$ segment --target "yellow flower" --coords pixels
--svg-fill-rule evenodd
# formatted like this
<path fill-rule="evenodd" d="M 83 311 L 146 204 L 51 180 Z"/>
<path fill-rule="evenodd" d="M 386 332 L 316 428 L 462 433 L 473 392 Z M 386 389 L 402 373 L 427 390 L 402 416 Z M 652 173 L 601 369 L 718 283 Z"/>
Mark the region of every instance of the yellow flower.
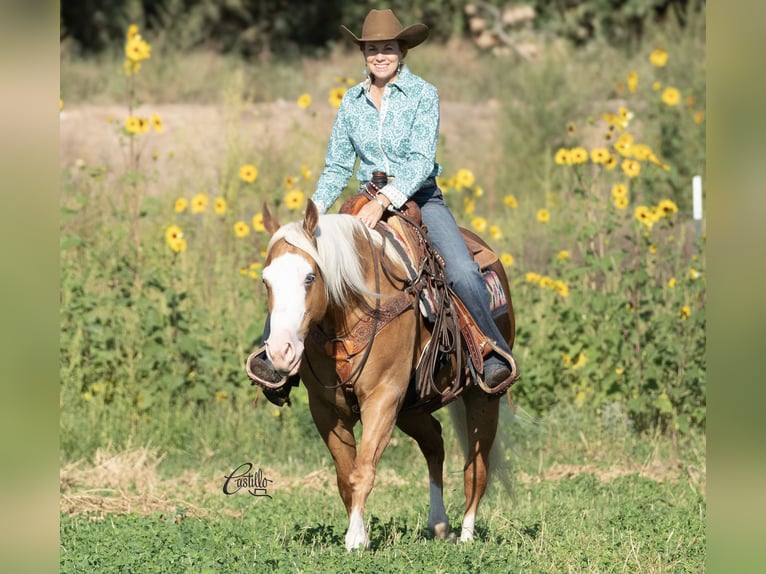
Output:
<path fill-rule="evenodd" d="M 619 367 L 615 369 L 615 374 L 620 375 L 622 375 L 624 372 L 624 368 Z"/>
<path fill-rule="evenodd" d="M 550 213 L 547 209 L 543 208 L 539 210 L 538 209 L 536 216 L 537 221 L 543 223 L 547 223 L 550 219 Z"/>
<path fill-rule="evenodd" d="M 511 267 L 514 263 L 514 259 L 512 255 L 506 252 L 505 252 L 501 254 L 500 259 L 502 265 L 506 267 Z"/>
<path fill-rule="evenodd" d="M 627 82 L 628 88 L 631 93 L 636 91 L 638 83 L 638 73 L 632 70 L 627 77 Z"/>
<path fill-rule="evenodd" d="M 555 280 L 553 286 L 553 287 L 561 297 L 567 298 L 569 295 L 569 289 L 568 285 L 564 282 L 560 280 Z"/>
<path fill-rule="evenodd" d="M 455 174 L 456 186 L 459 189 L 466 187 L 470 187 L 474 185 L 475 181 L 475 177 L 472 171 L 465 168 L 462 168 Z"/>
<path fill-rule="evenodd" d="M 671 167 L 665 164 L 652 152 L 647 159 L 651 162 L 665 170 L 669 171 Z"/>
<path fill-rule="evenodd" d="M 298 181 L 298 178 L 294 176 L 286 176 L 284 180 L 284 184 L 287 189 L 290 190 L 290 189 L 294 188 Z"/>
<path fill-rule="evenodd" d="M 567 124 L 567 134 L 571 136 L 575 134 L 576 130 L 576 125 L 572 122 L 571 122 Z"/>
<path fill-rule="evenodd" d="M 328 100 L 331 105 L 336 108 L 339 108 L 342 100 L 346 92 L 346 88 L 341 87 L 337 87 L 330 90 L 330 92 Z"/>
<path fill-rule="evenodd" d="M 591 160 L 595 163 L 606 163 L 610 157 L 610 153 L 608 149 L 604 148 L 595 148 L 591 150 Z"/>
<path fill-rule="evenodd" d="M 206 195 L 201 193 L 194 196 L 191 201 L 191 213 L 200 213 L 204 212 L 206 208 L 209 201 Z"/>
<path fill-rule="evenodd" d="M 127 29 L 126 36 L 126 40 L 130 40 L 134 38 L 135 36 L 139 34 L 139 27 L 135 24 L 130 24 Z"/>
<path fill-rule="evenodd" d="M 640 205 L 635 208 L 634 215 L 636 219 L 650 229 L 653 227 L 654 221 L 654 217 L 650 209 L 644 205 Z"/>
<path fill-rule="evenodd" d="M 690 280 L 694 280 L 698 279 L 700 275 L 698 271 L 693 268 L 689 268 L 688 276 Z"/>
<path fill-rule="evenodd" d="M 446 193 L 449 187 L 451 186 L 450 182 L 451 181 L 446 178 L 437 175 L 436 180 L 437 186 L 441 189 L 443 193 Z"/>
<path fill-rule="evenodd" d="M 547 276 L 542 276 L 539 283 L 542 288 L 554 288 L 554 281 L 551 277 Z"/>
<path fill-rule="evenodd" d="M 489 228 L 489 234 L 492 239 L 498 241 L 502 239 L 503 235 L 502 231 L 499 226 L 495 225 L 491 225 Z"/>
<path fill-rule="evenodd" d="M 142 118 L 138 118 L 139 122 L 139 125 L 140 133 L 145 133 L 149 131 L 150 127 L 149 119 L 141 117 Z"/>
<path fill-rule="evenodd" d="M 566 259 L 570 258 L 570 252 L 567 250 L 562 250 L 556 255 L 557 260 L 562 261 L 566 260 Z"/>
<path fill-rule="evenodd" d="M 627 208 L 629 204 L 629 199 L 626 197 L 616 197 L 618 198 L 613 198 L 613 202 L 614 206 L 618 209 L 623 210 Z"/>
<path fill-rule="evenodd" d="M 683 320 L 687 319 L 690 315 L 691 313 L 691 309 L 689 306 L 683 305 L 685 306 L 682 306 L 679 312 L 679 317 Z"/>
<path fill-rule="evenodd" d="M 563 354 L 562 357 L 562 361 L 565 366 L 570 366 L 571 364 L 571 359 L 570 355 L 566 354 Z"/>
<path fill-rule="evenodd" d="M 681 98 L 679 90 L 673 87 L 668 87 L 663 90 L 661 98 L 664 103 L 669 106 L 674 106 L 679 104 Z"/>
<path fill-rule="evenodd" d="M 677 213 L 678 209 L 677 205 L 670 199 L 664 199 L 659 202 L 658 207 L 659 211 L 664 217 L 668 217 L 673 213 Z"/>
<path fill-rule="evenodd" d="M 622 162 L 621 167 L 625 174 L 632 178 L 638 176 L 641 168 L 640 164 L 636 161 L 628 159 L 626 159 Z"/>
<path fill-rule="evenodd" d="M 475 209 L 475 200 L 471 198 L 464 198 L 464 210 L 467 215 L 471 215 L 474 213 Z"/>
<path fill-rule="evenodd" d="M 215 393 L 214 398 L 215 402 L 221 402 L 225 400 L 228 396 L 228 392 L 224 390 L 220 390 Z"/>
<path fill-rule="evenodd" d="M 675 288 L 677 283 L 676 279 L 677 278 L 673 277 L 668 280 L 668 287 L 671 288 Z"/>
<path fill-rule="evenodd" d="M 610 154 L 609 158 L 606 161 L 604 165 L 607 170 L 613 170 L 616 168 L 618 161 L 616 156 Z"/>
<path fill-rule="evenodd" d="M 234 225 L 234 230 L 236 237 L 241 238 L 246 237 L 250 233 L 250 229 L 248 225 L 243 221 L 237 221 Z"/>
<path fill-rule="evenodd" d="M 254 262 L 250 264 L 248 275 L 253 279 L 260 279 L 260 273 L 264 265 L 260 262 Z"/>
<path fill-rule="evenodd" d="M 584 148 L 580 147 L 575 147 L 570 150 L 570 158 L 572 164 L 582 164 L 587 162 L 588 158 L 588 152 Z"/>
<path fill-rule="evenodd" d="M 471 219 L 471 225 L 478 233 L 482 233 L 486 230 L 487 226 L 487 221 L 484 217 L 478 216 Z"/>
<path fill-rule="evenodd" d="M 240 167 L 239 174 L 241 180 L 247 183 L 253 183 L 257 179 L 258 173 L 258 169 L 254 165 L 250 164 L 245 164 Z"/>
<path fill-rule="evenodd" d="M 537 283 L 539 284 L 541 280 L 541 276 L 537 273 L 533 272 L 527 272 L 525 275 L 525 281 L 528 283 Z"/>
<path fill-rule="evenodd" d="M 637 160 L 642 161 L 649 159 L 653 153 L 651 147 L 645 144 L 635 144 L 632 149 L 632 153 L 633 157 Z"/>
<path fill-rule="evenodd" d="M 483 197 L 484 195 L 484 191 L 483 187 L 479 186 L 475 186 L 473 192 L 474 197 Z"/>
<path fill-rule="evenodd" d="M 311 105 L 312 101 L 311 95 L 307 93 L 303 93 L 297 100 L 297 104 L 300 108 L 305 109 Z"/>
<path fill-rule="evenodd" d="M 615 200 L 618 198 L 627 198 L 628 194 L 628 189 L 625 184 L 619 183 L 621 184 L 616 184 L 612 187 L 611 194 L 612 199 Z"/>
<path fill-rule="evenodd" d="M 668 55 L 666 51 L 661 49 L 655 49 L 650 55 L 650 62 L 655 66 L 659 67 L 663 67 L 667 64 Z"/>
<path fill-rule="evenodd" d="M 624 157 L 631 157 L 634 140 L 632 136 L 627 133 L 623 133 L 617 140 L 614 144 L 614 148 Z"/>
<path fill-rule="evenodd" d="M 253 229 L 257 232 L 266 232 L 265 226 L 263 220 L 263 213 L 258 213 L 252 217 L 252 225 Z"/>
<path fill-rule="evenodd" d="M 154 129 L 156 133 L 162 133 L 164 129 L 162 120 L 158 114 L 153 114 L 150 119 L 151 124 Z"/>
<path fill-rule="evenodd" d="M 510 208 L 515 209 L 518 207 L 518 202 L 514 195 L 506 195 L 503 199 L 503 203 Z"/>
<path fill-rule="evenodd" d="M 693 121 L 698 124 L 702 123 L 704 120 L 704 113 L 700 111 L 699 111 L 695 113 L 693 117 Z"/>
<path fill-rule="evenodd" d="M 188 202 L 186 198 L 177 198 L 174 204 L 174 210 L 176 213 L 180 213 L 186 210 L 187 206 L 188 206 Z"/>
<path fill-rule="evenodd" d="M 655 91 L 659 91 L 662 87 L 662 83 L 658 81 L 655 81 L 652 85 L 652 89 Z"/>
<path fill-rule="evenodd" d="M 305 199 L 305 195 L 302 191 L 298 190 L 290 190 L 285 196 L 284 201 L 285 205 L 289 210 L 293 210 L 300 209 Z"/>
<path fill-rule="evenodd" d="M 137 34 L 127 41 L 125 47 L 125 54 L 128 59 L 135 62 L 139 62 L 151 58 L 151 46 L 141 38 L 140 34 Z"/>
<path fill-rule="evenodd" d="M 227 210 L 227 204 L 225 199 L 221 197 L 217 197 L 214 202 L 214 212 L 219 215 L 224 215 Z"/>
<path fill-rule="evenodd" d="M 140 118 L 133 116 L 129 116 L 125 121 L 125 127 L 126 131 L 132 134 L 137 134 L 141 133 L 142 127 Z"/>
<path fill-rule="evenodd" d="M 648 247 L 649 252 L 652 254 L 656 254 L 657 250 L 656 246 L 652 244 Z"/>
<path fill-rule="evenodd" d="M 569 150 L 565 148 L 559 148 L 556 153 L 554 159 L 555 163 L 559 165 L 571 165 L 572 161 L 571 160 L 571 155 Z"/>
<path fill-rule="evenodd" d="M 240 270 L 240 274 L 244 276 L 247 276 L 248 274 L 248 268 L 246 267 L 241 267 Z"/>
<path fill-rule="evenodd" d="M 176 225 L 172 225 L 165 229 L 165 240 L 169 243 L 183 236 L 182 231 L 180 227 Z"/>
<path fill-rule="evenodd" d="M 588 361 L 586 357 L 583 353 L 579 353 L 577 358 L 575 362 L 571 365 L 573 369 L 578 369 L 586 365 Z"/>
<path fill-rule="evenodd" d="M 304 164 L 302 164 L 300 170 L 301 168 L 301 173 L 304 178 L 304 179 L 309 180 L 311 177 L 312 173 L 310 169 Z"/>

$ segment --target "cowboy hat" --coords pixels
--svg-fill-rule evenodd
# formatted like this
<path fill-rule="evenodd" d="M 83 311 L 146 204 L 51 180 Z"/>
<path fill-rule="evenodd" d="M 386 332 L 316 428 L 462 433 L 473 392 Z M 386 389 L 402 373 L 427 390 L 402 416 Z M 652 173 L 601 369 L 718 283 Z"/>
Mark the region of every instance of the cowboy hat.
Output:
<path fill-rule="evenodd" d="M 390 40 L 398 40 L 404 42 L 408 48 L 412 48 L 420 44 L 427 38 L 429 31 L 426 25 L 419 23 L 404 28 L 391 9 L 379 10 L 372 9 L 368 14 L 363 23 L 361 38 L 358 37 L 346 27 L 341 24 L 341 31 L 356 43 L 360 45 L 365 42 L 372 42 Z"/>

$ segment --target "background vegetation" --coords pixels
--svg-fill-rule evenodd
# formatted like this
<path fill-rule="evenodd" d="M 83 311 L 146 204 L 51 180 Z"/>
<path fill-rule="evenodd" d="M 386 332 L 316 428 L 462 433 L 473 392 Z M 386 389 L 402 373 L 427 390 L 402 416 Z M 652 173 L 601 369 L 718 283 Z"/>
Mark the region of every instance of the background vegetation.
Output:
<path fill-rule="evenodd" d="M 538 487 L 513 478 L 526 503 L 494 495 L 483 545 L 445 562 L 444 571 L 464 568 L 516 540 L 520 566 L 549 563 L 548 569 L 600 570 L 598 561 L 571 562 L 574 549 L 592 543 L 603 564 L 634 563 L 645 571 L 704 568 L 704 433 L 706 421 L 704 224 L 692 220 L 691 177 L 705 174 L 705 11 L 693 2 L 590 2 L 535 3 L 539 15 L 523 34 L 537 49 L 530 58 L 473 45 L 463 4 L 393 3 L 403 22 L 428 21 L 435 35 L 408 60 L 413 70 L 438 85 L 444 109 L 488 120 L 440 144 L 444 191 L 459 221 L 481 233 L 503 258 L 511 278 L 518 323 L 516 348 L 524 378 L 512 389 L 513 402 L 538 420 L 519 427 L 504 405 L 503 443 L 507 460 L 544 483 Z M 151 447 L 164 479 L 195 469 L 205 477 L 221 476 L 243 457 L 286 475 L 299 476 L 330 467 L 310 419 L 303 389 L 296 389 L 293 408 L 278 410 L 265 402 L 243 374 L 242 361 L 259 341 L 266 306 L 259 278 L 267 236 L 259 226 L 258 211 L 269 200 L 283 220 L 297 219 L 319 173 L 336 99 L 349 84 L 346 76 L 359 68 L 358 53 L 337 43 L 337 23 L 361 22 L 368 4 L 326 6 L 337 22 L 313 27 L 310 3 L 292 3 L 289 19 L 280 4 L 235 2 L 215 12 L 211 2 L 95 3 L 84 17 L 62 2 L 61 122 L 98 105 L 117 152 L 73 159 L 62 149 L 61 192 L 61 464 L 97 464 L 99 454 Z M 344 525 L 332 486 L 322 501 L 334 518 L 312 515 L 328 531 L 288 527 L 282 539 L 274 538 L 284 506 L 268 514 L 269 540 L 257 543 L 261 553 L 280 563 L 285 548 L 308 544 L 331 562 Z M 675 487 L 626 478 L 611 487 L 587 478 L 548 486 L 544 473 L 558 464 L 629 468 L 636 473 L 669 460 Z M 410 517 L 385 495 L 376 511 L 378 548 L 419 549 L 424 507 Z M 191 135 L 176 149 L 162 145 L 172 130 L 194 130 L 169 119 L 181 104 L 197 111 L 215 108 L 223 139 L 214 146 Z M 164 519 L 140 523 L 149 536 L 197 537 L 207 528 L 222 540 L 231 534 L 220 521 L 194 523 L 191 533 L 182 533 L 188 500 Z M 84 566 L 82 550 L 101 534 L 85 521 L 63 519 L 63 562 L 72 572 Z M 397 434 L 383 462 L 412 484 L 422 480 L 424 468 L 413 444 Z M 595 514 L 614 531 L 585 526 L 583 497 L 603 500 Z M 286 119 L 272 142 L 256 127 L 271 112 Z M 238 509 L 242 504 L 200 493 L 196 505 Z M 668 500 L 665 526 L 649 527 L 645 517 L 656 514 L 658 499 Z M 126 59 L 128 24 L 145 44 Z M 247 542 L 236 537 L 228 558 L 245 561 Z M 449 513 L 456 523 L 460 505 L 457 479 Z M 301 34 L 278 18 L 314 29 L 316 38 Z M 137 525 L 128 518 L 116 526 L 130 539 Z M 688 537 L 676 546 L 668 534 L 674 529 Z M 560 526 L 583 533 L 580 541 L 566 536 Z M 551 527 L 563 546 L 546 545 Z M 250 529 L 258 519 L 245 511 L 243 522 Z M 462 465 L 454 453 L 448 462 L 455 473 Z M 194 554 L 189 563 L 200 568 L 204 557 Z M 303 557 L 287 570 L 307 568 Z M 135 482 L 118 493 L 141 491 Z M 541 499 L 558 511 L 542 511 Z"/>

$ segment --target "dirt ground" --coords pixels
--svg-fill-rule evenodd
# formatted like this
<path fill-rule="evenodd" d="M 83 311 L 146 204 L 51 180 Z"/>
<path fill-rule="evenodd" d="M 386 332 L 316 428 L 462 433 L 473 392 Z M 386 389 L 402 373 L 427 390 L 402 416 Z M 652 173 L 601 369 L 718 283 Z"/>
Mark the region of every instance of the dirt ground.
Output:
<path fill-rule="evenodd" d="M 328 103 L 316 102 L 307 110 L 301 110 L 294 102 L 278 101 L 273 103 L 245 104 L 235 110 L 221 106 L 187 104 L 146 106 L 136 111 L 135 115 L 147 117 L 159 113 L 164 127 L 163 134 L 149 133 L 141 137 L 143 166 L 156 153 L 163 162 L 170 152 L 173 158 L 162 170 L 164 184 L 174 186 L 188 176 L 189 169 L 201 170 L 205 177 L 213 177 L 226 161 L 226 155 L 234 146 L 265 158 L 290 157 L 304 158 L 316 173 L 322 170 L 325 150 L 336 111 Z M 482 105 L 442 101 L 440 134 L 441 140 L 438 161 L 444 165 L 447 176 L 463 166 L 478 174 L 495 172 L 490 167 L 500 160 L 499 130 L 500 106 L 496 101 L 490 100 Z M 65 108 L 60 115 L 60 162 L 62 166 L 105 167 L 120 172 L 127 164 L 127 148 L 120 145 L 119 130 L 128 114 L 126 106 L 88 106 Z M 482 179 L 483 186 L 491 185 L 492 181 Z M 259 165 L 259 170 L 263 173 L 269 166 Z M 278 174 L 278 180 L 288 174 Z"/>

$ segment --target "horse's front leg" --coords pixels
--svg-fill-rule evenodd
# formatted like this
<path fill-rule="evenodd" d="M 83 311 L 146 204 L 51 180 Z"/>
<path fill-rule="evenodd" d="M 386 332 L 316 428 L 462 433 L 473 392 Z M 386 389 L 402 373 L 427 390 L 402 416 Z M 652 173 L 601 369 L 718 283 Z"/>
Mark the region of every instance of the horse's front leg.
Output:
<path fill-rule="evenodd" d="M 380 383 L 373 391 L 365 396 L 361 406 L 361 418 L 363 426 L 363 434 L 360 446 L 350 478 L 351 490 L 351 509 L 349 515 L 349 525 L 345 539 L 347 551 L 362 547 L 369 547 L 369 542 L 364 523 L 364 510 L 366 501 L 374 485 L 375 475 L 378 462 L 390 440 L 395 424 L 401 396 L 398 391 L 385 383 Z"/>

